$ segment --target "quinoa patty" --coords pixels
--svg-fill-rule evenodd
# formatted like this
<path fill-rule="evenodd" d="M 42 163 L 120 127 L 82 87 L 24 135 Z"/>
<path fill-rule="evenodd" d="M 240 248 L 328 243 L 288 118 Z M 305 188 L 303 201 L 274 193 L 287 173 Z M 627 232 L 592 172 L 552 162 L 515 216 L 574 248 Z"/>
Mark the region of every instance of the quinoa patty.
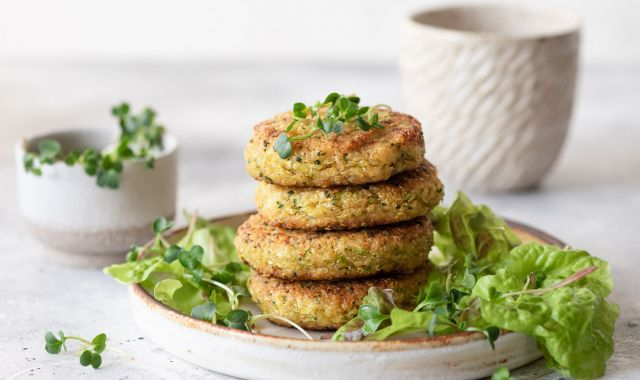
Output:
<path fill-rule="evenodd" d="M 426 282 L 427 275 L 425 271 L 388 277 L 373 278 L 358 280 L 332 281 L 310 281 L 294 282 L 261 276 L 253 271 L 247 284 L 253 300 L 264 313 L 274 314 L 291 320 L 306 329 L 319 330 L 336 329 L 348 321 L 355 317 L 363 299 L 371 286 L 375 286 L 386 289 L 392 289 L 395 303 L 401 307 L 413 307 L 420 289 Z M 277 324 L 285 325 L 276 319 L 271 321 Z"/>
<path fill-rule="evenodd" d="M 293 120 L 291 112 L 282 113 L 255 126 L 252 136 L 245 150 L 248 173 L 256 179 L 265 182 L 288 186 L 306 186 L 323 187 L 372 183 L 387 180 L 393 175 L 404 171 L 416 169 L 423 160 L 425 152 L 423 135 L 420 123 L 412 116 L 387 110 L 381 117 L 380 123 L 385 128 L 363 131 L 350 123 L 345 124 L 344 133 L 325 136 L 321 133 L 316 133 L 309 139 L 292 143 L 294 152 L 288 159 L 282 159 L 273 148 L 274 142 Z M 298 131 L 294 128 L 289 134 L 302 134 L 308 131 Z"/>
<path fill-rule="evenodd" d="M 428 254 L 433 242 L 433 230 L 430 221 L 423 217 L 405 223 L 357 230 L 314 232 L 299 230 L 287 230 L 269 225 L 266 219 L 257 213 L 251 216 L 238 230 L 235 240 L 235 245 L 241 259 L 262 275 L 293 280 L 328 280 L 362 278 L 382 273 L 409 272 L 426 267 L 428 263 Z"/>
<path fill-rule="evenodd" d="M 281 186 L 260 182 L 256 194 L 256 201 L 259 212 L 273 225 L 285 228 L 312 230 L 333 230 L 357 228 L 404 222 L 426 214 L 442 200 L 444 194 L 443 185 L 437 175 L 436 168 L 426 160 L 417 169 L 397 174 L 386 181 L 367 185 L 323 188 Z"/>

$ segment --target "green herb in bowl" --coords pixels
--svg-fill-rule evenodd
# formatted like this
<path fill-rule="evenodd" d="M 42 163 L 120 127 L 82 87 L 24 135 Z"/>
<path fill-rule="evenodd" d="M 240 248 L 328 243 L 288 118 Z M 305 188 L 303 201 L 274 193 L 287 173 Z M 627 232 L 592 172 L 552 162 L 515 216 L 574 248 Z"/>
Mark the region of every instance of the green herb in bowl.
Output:
<path fill-rule="evenodd" d="M 120 184 L 120 175 L 123 169 L 123 162 L 129 160 L 144 160 L 148 168 L 152 169 L 154 167 L 156 151 L 163 149 L 163 136 L 166 129 L 156 121 L 156 112 L 150 108 L 146 108 L 138 114 L 131 114 L 128 103 L 121 103 L 120 105 L 113 107 L 111 112 L 118 120 L 120 134 L 117 143 L 100 152 L 92 148 L 87 148 L 82 151 L 74 150 L 64 153 L 60 142 L 53 139 L 45 139 L 38 142 L 37 147 L 38 152 L 26 152 L 23 158 L 23 164 L 25 171 L 38 176 L 42 175 L 42 166 L 62 162 L 70 166 L 77 165 L 81 166 L 87 175 L 96 177 L 96 182 L 99 187 L 117 189 Z"/>

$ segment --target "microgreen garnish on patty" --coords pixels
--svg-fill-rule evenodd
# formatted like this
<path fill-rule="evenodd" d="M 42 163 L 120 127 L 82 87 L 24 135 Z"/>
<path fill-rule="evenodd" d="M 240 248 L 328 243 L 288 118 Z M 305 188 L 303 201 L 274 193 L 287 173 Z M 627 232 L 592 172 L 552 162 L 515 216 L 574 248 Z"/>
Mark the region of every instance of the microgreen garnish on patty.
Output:
<path fill-rule="evenodd" d="M 384 128 L 379 122 L 379 116 L 376 110 L 379 106 L 372 107 L 360 106 L 360 98 L 354 95 L 346 96 L 334 92 L 328 95 L 323 102 L 319 101 L 310 106 L 300 102 L 295 103 L 292 110 L 293 120 L 287 127 L 285 132 L 281 133 L 274 144 L 274 148 L 282 159 L 290 157 L 293 151 L 292 142 L 309 139 L 319 130 L 326 136 L 332 133 L 337 134 L 342 134 L 346 123 L 354 123 L 360 130 L 365 131 Z M 300 126 L 309 131 L 305 134 L 290 136 L 289 134 L 295 126 Z"/>

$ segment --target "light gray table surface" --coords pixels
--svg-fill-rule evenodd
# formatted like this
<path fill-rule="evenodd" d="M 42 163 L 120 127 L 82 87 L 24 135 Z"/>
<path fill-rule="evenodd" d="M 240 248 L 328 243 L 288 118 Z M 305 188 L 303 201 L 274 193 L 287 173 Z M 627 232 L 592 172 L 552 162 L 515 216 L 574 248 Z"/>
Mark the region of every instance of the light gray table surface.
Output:
<path fill-rule="evenodd" d="M 253 209 L 254 184 L 243 171 L 242 148 L 254 123 L 290 106 L 294 100 L 313 100 L 333 90 L 358 92 L 368 103 L 383 102 L 402 109 L 401 91 L 396 67 L 301 63 L 255 65 L 226 63 L 157 65 L 84 64 L 9 64 L 0 66 L 0 303 L 0 378 L 80 378 L 88 375 L 104 379 L 172 378 L 226 378 L 176 359 L 142 336 L 131 319 L 126 289 L 98 271 L 68 268 L 49 262 L 42 247 L 24 232 L 16 205 L 13 146 L 19 135 L 71 126 L 111 126 L 108 107 L 125 98 L 136 104 L 151 104 L 160 111 L 160 117 L 182 142 L 178 209 L 197 209 L 202 215 L 214 216 Z M 470 194 L 474 200 L 488 203 L 501 215 L 533 225 L 611 262 L 616 287 L 610 299 L 622 306 L 616 332 L 616 353 L 609 362 L 608 379 L 640 379 L 640 173 L 640 67 L 586 67 L 582 72 L 572 130 L 557 166 L 541 187 L 533 191 L 505 194 Z M 60 329 L 87 337 L 105 331 L 113 345 L 132 354 L 132 361 L 105 353 L 101 370 L 82 368 L 73 354 L 55 356 L 45 353 L 43 346 L 44 331 Z M 540 363 L 520 374 L 524 377 L 558 378 Z M 457 188 L 445 181 L 449 200 Z"/>

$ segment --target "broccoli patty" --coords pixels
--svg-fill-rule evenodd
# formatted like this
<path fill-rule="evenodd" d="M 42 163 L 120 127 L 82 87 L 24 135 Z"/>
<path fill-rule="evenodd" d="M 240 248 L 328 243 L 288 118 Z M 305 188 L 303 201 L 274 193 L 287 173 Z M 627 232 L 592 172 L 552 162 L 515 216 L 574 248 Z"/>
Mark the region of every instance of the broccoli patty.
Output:
<path fill-rule="evenodd" d="M 382 273 L 409 272 L 427 266 L 427 256 L 433 242 L 433 231 L 430 221 L 423 217 L 405 223 L 357 230 L 314 232 L 299 230 L 287 230 L 269 225 L 264 217 L 258 214 L 252 216 L 239 228 L 235 241 L 236 248 L 241 259 L 262 275 L 294 280 L 324 280 L 347 279 L 366 277 Z"/>
<path fill-rule="evenodd" d="M 361 184 L 383 181 L 400 172 L 416 169 L 423 160 L 425 152 L 423 135 L 420 123 L 413 116 L 387 110 L 381 117 L 382 129 L 361 130 L 351 123 L 345 124 L 343 133 L 324 135 L 320 132 L 316 133 L 309 139 L 293 142 L 293 155 L 283 160 L 273 148 L 274 142 L 293 120 L 291 112 L 282 113 L 255 126 L 252 136 L 245 150 L 245 156 L 248 174 L 260 181 L 287 186 L 307 186 L 322 187 Z M 304 134 L 307 130 L 298 131 L 296 126 L 289 135 Z"/>
<path fill-rule="evenodd" d="M 253 300 L 264 313 L 273 314 L 287 318 L 307 329 L 318 330 L 336 329 L 351 319 L 355 317 L 363 299 L 371 286 L 375 286 L 386 289 L 392 289 L 395 302 L 400 307 L 413 307 L 420 288 L 426 283 L 427 271 L 419 271 L 414 273 L 398 275 L 393 277 L 370 278 L 359 280 L 329 281 L 309 281 L 295 282 L 266 277 L 252 272 L 247 284 Z M 274 319 L 274 323 L 284 325 L 281 321 Z"/>
<path fill-rule="evenodd" d="M 259 212 L 275 226 L 293 229 L 318 230 L 329 230 L 348 229 L 396 223 L 413 219 L 425 215 L 442 200 L 444 194 L 443 185 L 437 175 L 436 168 L 425 160 L 417 169 L 397 174 L 386 181 L 367 185 L 323 188 L 282 186 L 269 184 L 263 182 L 259 183 L 256 195 L 256 201 Z"/>

